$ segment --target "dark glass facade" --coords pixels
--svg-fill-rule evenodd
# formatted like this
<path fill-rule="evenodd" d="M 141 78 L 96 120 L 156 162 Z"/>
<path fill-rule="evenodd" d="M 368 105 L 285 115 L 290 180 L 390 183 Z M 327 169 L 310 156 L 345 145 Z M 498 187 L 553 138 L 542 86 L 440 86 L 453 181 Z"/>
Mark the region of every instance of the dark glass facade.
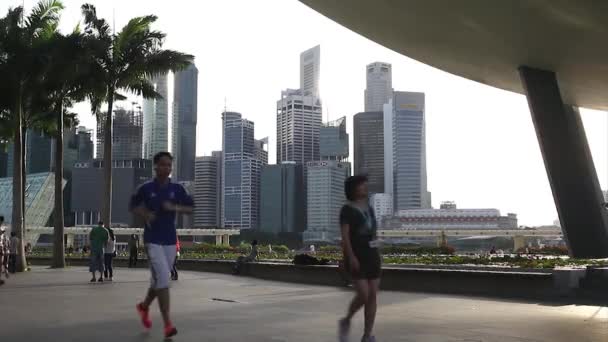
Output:
<path fill-rule="evenodd" d="M 355 115 L 353 120 L 354 130 L 354 174 L 367 174 L 369 178 L 369 189 L 370 193 L 385 193 L 384 172 L 384 125 L 383 112 L 362 112 Z"/>

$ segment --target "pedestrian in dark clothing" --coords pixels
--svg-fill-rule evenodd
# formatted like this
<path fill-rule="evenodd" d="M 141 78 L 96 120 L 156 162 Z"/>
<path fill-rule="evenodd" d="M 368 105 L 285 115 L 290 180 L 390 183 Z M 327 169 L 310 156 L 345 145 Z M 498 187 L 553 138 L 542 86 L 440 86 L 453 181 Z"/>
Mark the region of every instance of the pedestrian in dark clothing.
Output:
<path fill-rule="evenodd" d="M 355 313 L 364 307 L 364 334 L 361 342 L 375 342 L 376 338 L 372 335 L 377 309 L 377 294 L 379 289 L 381 270 L 381 258 L 378 247 L 376 217 L 368 201 L 368 195 L 367 176 L 354 176 L 348 178 L 345 183 L 345 192 L 348 202 L 343 207 L 340 214 L 340 221 L 342 237 L 342 245 L 345 262 L 353 280 L 353 284 L 356 290 L 356 294 L 349 306 L 346 317 L 339 321 L 339 342 L 347 341 L 350 330 L 351 320 Z"/>
<path fill-rule="evenodd" d="M 129 268 L 133 268 L 137 266 L 138 257 L 139 241 L 139 240 L 136 234 L 132 234 L 128 244 L 129 250 Z"/>

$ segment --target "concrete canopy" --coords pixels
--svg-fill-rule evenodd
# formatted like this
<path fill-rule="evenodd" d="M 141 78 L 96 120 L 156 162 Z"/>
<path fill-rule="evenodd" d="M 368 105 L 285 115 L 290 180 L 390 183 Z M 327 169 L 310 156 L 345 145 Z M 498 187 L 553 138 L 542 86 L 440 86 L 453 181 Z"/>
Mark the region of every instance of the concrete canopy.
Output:
<path fill-rule="evenodd" d="M 550 70 L 556 72 L 564 103 L 593 109 L 608 110 L 608 19 L 608 1 L 600 0 L 510 0 L 506 1 L 464 0 L 299 0 L 313 9 L 354 31 L 397 52 L 447 72 L 488 85 L 519 93 L 524 93 L 517 67 L 524 65 L 539 69 Z"/>

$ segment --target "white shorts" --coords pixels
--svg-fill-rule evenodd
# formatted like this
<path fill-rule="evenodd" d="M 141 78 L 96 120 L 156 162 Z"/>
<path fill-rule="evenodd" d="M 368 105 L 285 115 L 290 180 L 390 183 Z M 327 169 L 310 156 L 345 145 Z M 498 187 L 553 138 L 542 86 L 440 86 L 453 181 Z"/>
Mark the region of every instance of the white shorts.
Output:
<path fill-rule="evenodd" d="M 145 245 L 148 257 L 148 261 L 151 272 L 151 283 L 150 287 L 154 289 L 160 289 L 169 288 L 171 271 L 176 255 L 176 245 L 169 245 L 147 244 Z"/>

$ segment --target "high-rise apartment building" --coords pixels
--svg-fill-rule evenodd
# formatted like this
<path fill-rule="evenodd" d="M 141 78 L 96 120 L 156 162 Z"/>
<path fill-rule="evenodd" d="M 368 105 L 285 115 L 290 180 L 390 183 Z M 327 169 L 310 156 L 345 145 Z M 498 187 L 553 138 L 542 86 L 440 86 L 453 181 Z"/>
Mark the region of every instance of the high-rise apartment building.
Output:
<path fill-rule="evenodd" d="M 156 77 L 150 80 L 154 87 L 156 92 L 160 94 L 163 98 L 155 99 L 144 99 L 143 112 L 143 158 L 150 159 L 157 153 L 163 151 L 168 151 L 168 86 L 167 75 L 165 74 Z"/>
<path fill-rule="evenodd" d="M 383 111 L 383 105 L 387 103 L 391 99 L 393 91 L 392 84 L 392 68 L 391 64 L 380 62 L 375 62 L 366 66 L 366 79 L 365 102 L 365 112 L 374 112 Z"/>
<path fill-rule="evenodd" d="M 381 193 L 385 192 L 384 173 L 384 125 L 383 112 L 362 112 L 355 115 L 353 119 L 354 133 L 354 174 L 358 175 L 363 174 L 367 175 L 369 180 L 368 184 L 370 193 Z"/>
<path fill-rule="evenodd" d="M 320 100 L 316 97 L 303 95 L 301 90 L 287 90 L 282 92 L 282 97 L 277 103 L 277 163 L 288 161 L 293 161 L 304 165 L 309 161 L 315 161 L 320 159 L 320 130 L 322 123 L 322 109 Z"/>
<path fill-rule="evenodd" d="M 385 144 L 385 183 L 386 193 L 392 194 L 394 203 L 394 211 L 410 209 L 430 208 L 430 194 L 427 188 L 426 155 L 425 128 L 425 94 L 413 92 L 394 92 L 394 96 L 384 108 Z"/>
<path fill-rule="evenodd" d="M 194 181 L 195 175 L 196 137 L 197 115 L 197 95 L 198 69 L 192 64 L 186 69 L 175 74 L 174 79 L 174 94 L 172 136 L 172 151 L 174 158 L 174 166 L 173 173 L 175 178 L 181 181 Z"/>
<path fill-rule="evenodd" d="M 320 129 L 320 156 L 321 160 L 330 160 L 345 161 L 349 156 L 349 136 L 346 129 L 346 117 L 343 117 L 334 121 L 323 123 Z"/>
<path fill-rule="evenodd" d="M 221 178 L 222 172 L 222 151 L 214 151 L 211 156 L 196 157 L 195 163 L 194 200 L 196 205 L 193 212 L 194 220 L 194 228 L 215 228 L 221 226 L 221 218 L 222 186 Z"/>
<path fill-rule="evenodd" d="M 301 53 L 300 58 L 300 89 L 304 95 L 319 98 L 320 59 L 320 46 L 318 45 Z"/>
<path fill-rule="evenodd" d="M 305 242 L 332 242 L 338 239 L 340 235 L 339 226 L 339 216 L 341 208 L 346 200 L 344 192 L 344 183 L 349 174 L 350 164 L 336 161 L 318 161 L 307 163 L 307 227 L 303 237 Z"/>
<path fill-rule="evenodd" d="M 223 154 L 222 181 L 223 185 L 222 198 L 222 226 L 227 228 L 246 229 L 254 229 L 258 227 L 259 221 L 260 177 L 263 161 L 256 157 L 261 153 L 257 151 L 254 135 L 254 122 L 242 118 L 241 113 L 231 112 L 223 112 Z"/>
<path fill-rule="evenodd" d="M 112 160 L 119 160 L 140 159 L 142 155 L 143 137 L 143 130 L 142 113 L 137 107 L 132 110 L 127 110 L 123 108 L 117 108 L 113 114 L 112 156 Z M 105 122 L 99 121 L 97 127 L 97 159 L 103 159 L 104 152 L 105 130 Z"/>
<path fill-rule="evenodd" d="M 261 178 L 260 230 L 265 232 L 276 233 L 298 233 L 303 232 L 306 226 L 306 219 L 304 189 L 305 185 L 304 180 L 304 166 L 293 162 L 286 162 L 276 165 L 268 165 L 263 167 Z"/>

